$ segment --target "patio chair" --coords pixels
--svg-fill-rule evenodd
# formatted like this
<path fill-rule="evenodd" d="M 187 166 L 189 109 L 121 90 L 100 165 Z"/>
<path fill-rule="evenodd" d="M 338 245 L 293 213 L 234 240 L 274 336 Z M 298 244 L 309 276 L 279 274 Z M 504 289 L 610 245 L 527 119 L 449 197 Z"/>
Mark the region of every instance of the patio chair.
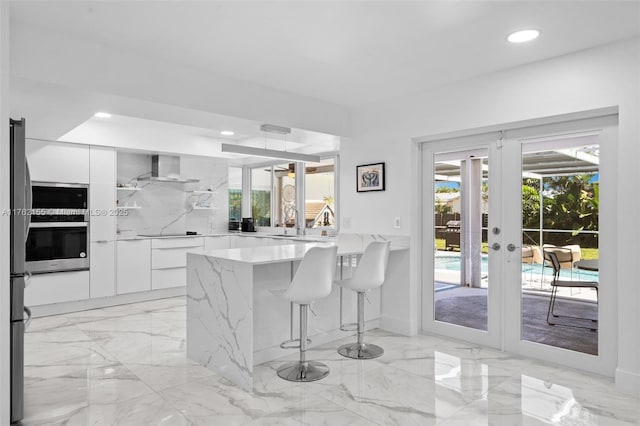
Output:
<path fill-rule="evenodd" d="M 542 246 L 543 252 L 554 252 L 557 254 L 561 269 L 568 269 L 570 272 L 571 279 L 573 279 L 573 274 L 574 264 L 581 259 L 581 249 L 579 245 L 568 245 L 560 247 L 550 244 L 545 244 Z M 545 262 L 542 262 L 542 270 L 541 287 L 544 280 L 545 272 Z M 548 261 L 545 256 L 544 260 Z"/>
<path fill-rule="evenodd" d="M 563 315 L 562 316 L 555 313 L 555 304 L 557 296 L 558 287 L 573 288 L 593 288 L 596 292 L 596 303 L 598 303 L 598 289 L 599 283 L 596 281 L 585 281 L 563 280 L 560 279 L 560 262 L 558 254 L 556 251 L 550 251 L 544 250 L 544 258 L 549 261 L 553 268 L 554 274 L 552 284 L 551 282 L 552 289 L 547 316 L 547 323 L 552 326 L 559 325 L 566 326 L 589 329 L 596 332 L 597 328 L 593 324 L 589 327 L 570 324 L 552 323 L 550 320 L 550 316 L 556 318 L 561 317 L 578 319 L 590 321 L 593 323 L 597 323 L 598 319 L 593 319 L 582 317 L 578 317 Z"/>

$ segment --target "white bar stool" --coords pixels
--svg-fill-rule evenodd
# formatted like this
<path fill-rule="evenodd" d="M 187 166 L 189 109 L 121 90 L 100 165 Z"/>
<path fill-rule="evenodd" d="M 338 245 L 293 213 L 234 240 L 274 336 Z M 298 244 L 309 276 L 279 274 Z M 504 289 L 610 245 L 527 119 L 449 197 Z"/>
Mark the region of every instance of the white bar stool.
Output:
<path fill-rule="evenodd" d="M 300 332 L 299 345 L 300 357 L 299 361 L 291 362 L 280 367 L 277 372 L 278 376 L 285 380 L 297 382 L 308 382 L 322 379 L 330 373 L 327 365 L 316 361 L 307 361 L 306 356 L 309 341 L 307 337 L 308 313 L 309 305 L 316 300 L 330 295 L 335 274 L 337 254 L 337 246 L 331 247 L 313 247 L 306 252 L 290 285 L 280 296 L 285 299 L 300 306 Z"/>
<path fill-rule="evenodd" d="M 370 290 L 379 287 L 383 284 L 388 260 L 390 242 L 373 241 L 367 246 L 356 269 L 353 274 L 352 278 L 335 282 L 343 288 L 357 292 L 357 342 L 343 345 L 338 348 L 338 353 L 343 356 L 356 359 L 368 359 L 380 357 L 384 352 L 383 348 L 372 344 L 365 344 L 363 340 L 364 336 L 364 303 L 365 293 Z"/>

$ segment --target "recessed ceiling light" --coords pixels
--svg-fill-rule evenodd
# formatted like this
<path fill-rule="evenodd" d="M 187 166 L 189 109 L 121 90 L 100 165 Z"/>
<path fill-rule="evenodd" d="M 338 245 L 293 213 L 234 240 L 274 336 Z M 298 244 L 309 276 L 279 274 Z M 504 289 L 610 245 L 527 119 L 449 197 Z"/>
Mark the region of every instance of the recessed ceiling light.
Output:
<path fill-rule="evenodd" d="M 232 131 L 224 130 L 226 131 L 221 131 L 220 133 L 225 136 L 233 136 L 235 133 Z"/>
<path fill-rule="evenodd" d="M 533 40 L 539 36 L 541 32 L 536 29 L 528 29 L 516 31 L 512 33 L 507 36 L 507 40 L 512 43 L 521 43 Z"/>
<path fill-rule="evenodd" d="M 100 118 L 110 118 L 111 116 L 111 114 L 106 112 L 98 112 L 94 114 L 95 117 Z"/>

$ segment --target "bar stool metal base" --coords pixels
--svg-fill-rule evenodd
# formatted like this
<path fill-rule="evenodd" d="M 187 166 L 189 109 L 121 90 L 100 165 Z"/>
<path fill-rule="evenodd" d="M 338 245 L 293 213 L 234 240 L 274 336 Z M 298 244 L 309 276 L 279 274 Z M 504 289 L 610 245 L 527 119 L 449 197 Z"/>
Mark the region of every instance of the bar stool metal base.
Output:
<path fill-rule="evenodd" d="M 338 353 L 343 356 L 354 359 L 370 359 L 380 357 L 384 352 L 383 348 L 379 346 L 372 344 L 367 344 L 352 343 L 343 345 L 338 348 Z"/>
<path fill-rule="evenodd" d="M 277 373 L 279 377 L 285 380 L 295 382 L 309 382 L 319 380 L 325 377 L 329 374 L 329 367 L 322 363 L 315 361 L 306 361 L 304 362 L 297 361 L 288 363 L 278 369 Z"/>

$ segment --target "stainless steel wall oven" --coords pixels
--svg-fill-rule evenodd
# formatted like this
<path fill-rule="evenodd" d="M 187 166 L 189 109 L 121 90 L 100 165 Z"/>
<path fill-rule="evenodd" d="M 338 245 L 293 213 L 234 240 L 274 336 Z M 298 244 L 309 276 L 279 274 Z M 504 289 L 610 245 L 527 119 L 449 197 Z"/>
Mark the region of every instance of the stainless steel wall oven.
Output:
<path fill-rule="evenodd" d="M 51 183 L 47 182 L 32 182 L 32 189 L 33 198 L 28 237 L 26 247 L 26 259 L 27 269 L 32 273 L 44 273 L 51 272 L 89 269 L 89 234 L 88 185 L 82 184 Z"/>

